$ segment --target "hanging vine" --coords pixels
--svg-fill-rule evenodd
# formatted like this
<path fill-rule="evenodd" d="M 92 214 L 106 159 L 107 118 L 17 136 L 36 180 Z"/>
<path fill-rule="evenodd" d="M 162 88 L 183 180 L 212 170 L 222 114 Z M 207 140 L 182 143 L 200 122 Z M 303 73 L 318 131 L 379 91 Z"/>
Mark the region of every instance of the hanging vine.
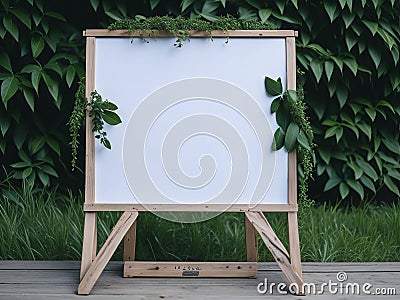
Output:
<path fill-rule="evenodd" d="M 75 102 L 73 110 L 68 122 L 71 141 L 70 142 L 72 157 L 71 163 L 73 171 L 76 166 L 79 143 L 79 132 L 85 121 L 85 116 L 87 109 L 89 112 L 89 116 L 91 119 L 93 127 L 92 131 L 95 133 L 95 138 L 99 140 L 102 145 L 111 150 L 111 144 L 104 129 L 104 123 L 111 125 L 117 125 L 122 122 L 116 111 L 118 107 L 107 99 L 103 100 L 102 96 L 95 90 L 90 93 L 90 102 L 85 96 L 85 78 L 82 78 L 79 83 L 78 89 L 75 95 Z"/>

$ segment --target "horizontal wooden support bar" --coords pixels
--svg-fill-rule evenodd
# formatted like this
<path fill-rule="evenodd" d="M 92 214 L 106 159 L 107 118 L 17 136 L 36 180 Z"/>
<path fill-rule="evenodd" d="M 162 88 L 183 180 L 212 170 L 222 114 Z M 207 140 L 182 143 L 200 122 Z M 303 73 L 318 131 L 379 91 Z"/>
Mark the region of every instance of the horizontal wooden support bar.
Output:
<path fill-rule="evenodd" d="M 298 32 L 293 30 L 229 30 L 227 31 L 211 31 L 211 37 L 249 37 L 253 38 L 257 37 L 261 38 L 270 37 L 298 37 Z M 137 30 L 133 31 L 125 30 L 92 29 L 87 29 L 83 32 L 83 36 L 90 37 L 138 37 L 145 36 L 168 37 L 174 37 L 171 33 L 164 31 L 159 31 L 155 30 L 153 31 Z M 210 37 L 210 33 L 203 31 L 189 31 L 189 35 L 194 38 L 199 37 Z"/>
<path fill-rule="evenodd" d="M 124 264 L 124 269 L 123 276 L 126 277 L 233 277 L 257 277 L 257 271 L 258 269 L 257 262 L 155 262 L 133 261 L 126 261 Z"/>
<path fill-rule="evenodd" d="M 169 212 L 174 212 L 178 211 L 183 212 L 241 212 L 253 211 L 274 212 L 296 212 L 298 208 L 297 204 L 262 204 L 252 207 L 246 204 L 234 204 L 228 207 L 227 205 L 221 204 L 212 204 L 208 205 L 204 204 L 153 204 L 149 205 L 135 204 L 110 204 L 88 203 L 84 203 L 84 211 L 88 212 L 105 211 L 141 211 L 160 212 L 164 211 Z"/>

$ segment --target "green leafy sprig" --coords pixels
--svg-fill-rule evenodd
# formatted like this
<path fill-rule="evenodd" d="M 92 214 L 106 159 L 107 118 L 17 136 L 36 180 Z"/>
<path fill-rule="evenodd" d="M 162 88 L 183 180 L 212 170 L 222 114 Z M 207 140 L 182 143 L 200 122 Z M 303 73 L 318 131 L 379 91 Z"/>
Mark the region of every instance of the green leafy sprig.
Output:
<path fill-rule="evenodd" d="M 107 99 L 103 100 L 102 96 L 95 90 L 91 92 L 89 102 L 85 96 L 85 79 L 82 78 L 75 96 L 75 105 L 69 120 L 67 124 L 69 128 L 71 140 L 69 144 L 71 145 L 72 158 L 71 163 L 73 171 L 76 166 L 79 143 L 78 136 L 79 138 L 79 132 L 84 122 L 87 109 L 93 125 L 92 131 L 95 133 L 95 138 L 100 140 L 100 143 L 104 145 L 106 148 L 111 149 L 111 144 L 104 129 L 104 124 L 106 123 L 110 125 L 117 125 L 122 122 L 116 111 L 118 107 Z"/>
<path fill-rule="evenodd" d="M 157 37 L 158 31 L 164 31 L 168 32 L 177 38 L 176 43 L 173 45 L 177 47 L 182 47 L 184 41 L 189 40 L 189 31 L 194 30 L 207 32 L 212 39 L 212 31 L 216 30 L 220 31 L 237 30 L 265 30 L 278 29 L 275 25 L 269 22 L 262 22 L 252 19 L 237 19 L 229 15 L 222 17 L 215 17 L 209 20 L 199 17 L 189 19 L 181 16 L 174 17 L 166 16 L 157 16 L 149 18 L 138 15 L 133 18 L 128 18 L 117 21 L 108 26 L 108 30 L 127 30 L 128 32 L 139 31 L 142 39 L 147 42 L 146 37 Z"/>
<path fill-rule="evenodd" d="M 271 102 L 271 113 L 275 113 L 277 123 L 279 127 L 274 134 L 274 139 L 272 147 L 273 150 L 278 150 L 283 147 L 289 152 L 297 149 L 300 164 L 298 168 L 299 174 L 299 209 L 300 213 L 305 213 L 306 209 L 314 204 L 313 200 L 309 199 L 308 194 L 308 181 L 312 178 L 315 162 L 315 155 L 314 151 L 315 145 L 313 141 L 314 136 L 309 119 L 306 115 L 306 105 L 304 101 L 304 94 L 302 86 L 298 86 L 297 90 L 286 90 L 284 93 L 280 77 L 276 80 L 266 77 L 264 83 L 267 94 L 276 98 Z"/>

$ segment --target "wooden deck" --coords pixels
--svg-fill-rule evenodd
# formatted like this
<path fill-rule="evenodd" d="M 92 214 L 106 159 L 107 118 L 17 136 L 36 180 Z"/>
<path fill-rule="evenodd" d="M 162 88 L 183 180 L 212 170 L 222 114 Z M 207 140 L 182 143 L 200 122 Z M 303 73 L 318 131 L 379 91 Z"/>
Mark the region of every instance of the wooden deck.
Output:
<path fill-rule="evenodd" d="M 281 295 L 275 288 L 273 295 L 267 294 L 259 294 L 256 286 L 267 278 L 268 284 L 286 282 L 282 273 L 275 263 L 260 263 L 259 268 L 259 274 L 257 279 L 221 278 L 122 278 L 122 262 L 110 262 L 89 296 L 80 296 L 76 294 L 79 278 L 79 261 L 0 261 L 0 299 L 83 299 L 87 297 L 92 299 L 215 299 L 305 299 L 317 297 L 325 299 L 398 299 L 400 292 L 400 263 L 303 263 L 304 282 L 315 283 L 319 288 L 322 283 L 337 282 L 337 272 L 346 272 L 348 279 L 345 283 L 371 284 L 370 292 L 374 292 L 378 288 L 395 288 L 398 296 L 380 295 L 345 295 L 345 293 L 332 294 L 327 291 L 322 295 L 310 296 Z"/>

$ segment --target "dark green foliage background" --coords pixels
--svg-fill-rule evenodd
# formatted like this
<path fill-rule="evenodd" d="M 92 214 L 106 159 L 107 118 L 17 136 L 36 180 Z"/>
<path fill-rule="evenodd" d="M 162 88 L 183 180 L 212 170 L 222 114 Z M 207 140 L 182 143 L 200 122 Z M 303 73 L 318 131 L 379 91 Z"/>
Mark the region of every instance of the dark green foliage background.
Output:
<path fill-rule="evenodd" d="M 71 152 L 68 144 L 69 138 L 66 123 L 73 106 L 73 98 L 79 78 L 84 74 L 84 39 L 81 31 L 86 28 L 104 28 L 112 22 L 128 16 L 183 15 L 189 17 L 200 16 L 209 20 L 228 13 L 239 18 L 253 18 L 271 22 L 282 28 L 296 29 L 300 32 L 297 41 L 298 65 L 305 74 L 305 99 L 310 108 L 311 121 L 315 134 L 317 161 L 315 180 L 310 186 L 311 197 L 321 201 L 344 199 L 357 201 L 376 197 L 377 201 L 389 201 L 398 200 L 400 175 L 400 144 L 399 140 L 400 88 L 399 47 L 400 43 L 400 2 L 393 0 L 287 0 L 265 1 L 252 0 L 224 1 L 158 1 L 114 1 L 108 0 L 72 1 L 28 0 L 12 1 L 0 0 L 0 78 L 1 82 L 0 133 L 0 180 L 12 175 L 17 178 L 28 178 L 40 184 L 60 183 L 66 187 L 82 187 L 83 179 L 82 172 L 78 176 L 70 171 Z M 77 165 L 83 166 L 83 152 Z"/>

